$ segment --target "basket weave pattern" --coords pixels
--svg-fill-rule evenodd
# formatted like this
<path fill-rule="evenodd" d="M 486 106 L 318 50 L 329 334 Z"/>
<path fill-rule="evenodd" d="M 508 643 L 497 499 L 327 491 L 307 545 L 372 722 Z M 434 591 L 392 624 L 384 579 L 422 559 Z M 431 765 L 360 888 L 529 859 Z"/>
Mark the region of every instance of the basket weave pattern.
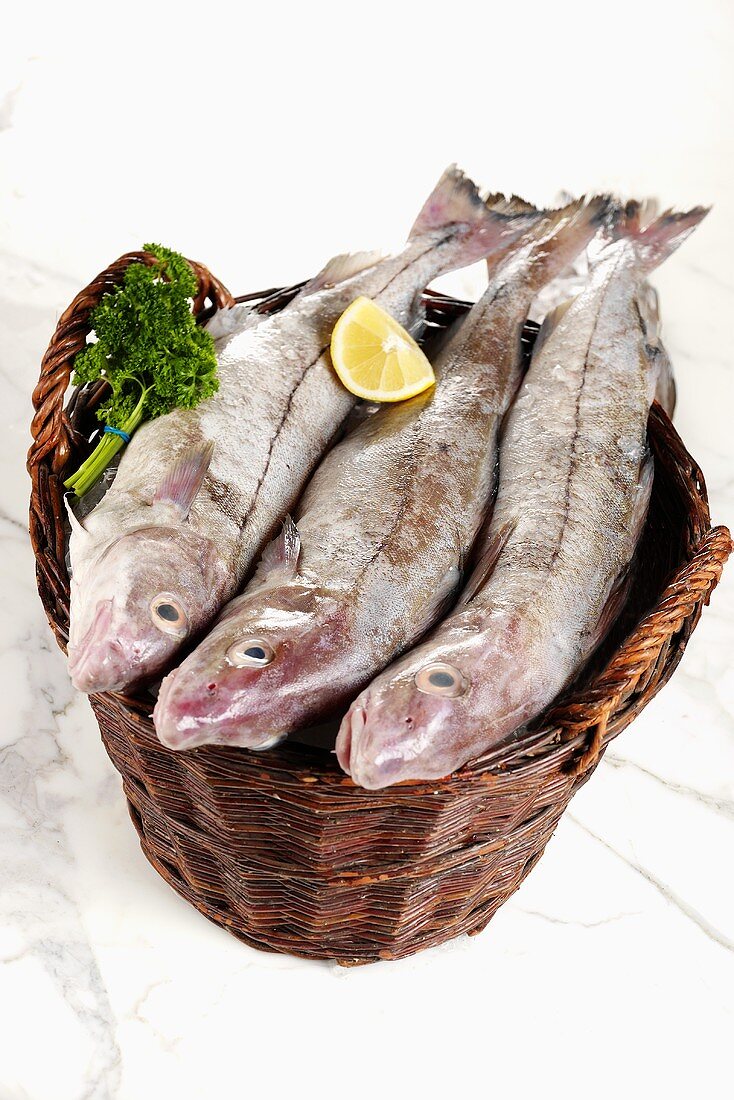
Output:
<path fill-rule="evenodd" d="M 652 501 L 629 601 L 610 638 L 581 678 L 522 739 L 500 747 L 444 780 L 370 791 L 357 788 L 325 751 L 291 742 L 261 754 L 212 746 L 177 754 L 159 744 L 150 721 L 151 696 L 96 695 L 91 700 L 106 748 L 121 778 L 144 853 L 159 873 L 203 914 L 255 947 L 351 964 L 405 956 L 458 935 L 479 932 L 535 865 L 573 793 L 589 778 L 609 741 L 625 728 L 671 676 L 733 547 L 726 528 L 711 528 L 704 479 L 663 411 L 653 406 L 648 431 L 656 462 Z M 105 292 L 117 284 L 131 261 L 151 262 L 146 253 L 131 253 L 118 260 L 78 295 L 60 319 L 43 363 L 34 396 L 33 442 L 27 462 L 32 481 L 30 527 L 40 596 L 59 645 L 65 649 L 68 633 L 67 525 L 63 500 L 63 476 L 85 457 L 105 383 L 75 391 L 63 407 L 74 358 L 86 343 L 90 312 Z M 236 301 L 202 264 L 192 264 L 200 283 L 194 311 L 202 319 Z M 426 299 L 433 323 L 446 324 L 467 305 L 429 294 Z M 246 296 L 266 313 L 282 307 L 298 288 Z"/>

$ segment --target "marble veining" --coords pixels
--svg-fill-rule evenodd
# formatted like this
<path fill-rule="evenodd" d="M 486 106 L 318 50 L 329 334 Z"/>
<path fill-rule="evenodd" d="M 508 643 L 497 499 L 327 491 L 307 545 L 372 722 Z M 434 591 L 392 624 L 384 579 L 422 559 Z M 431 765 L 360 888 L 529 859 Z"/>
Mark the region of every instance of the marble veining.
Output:
<path fill-rule="evenodd" d="M 650 870 L 625 856 L 616 848 L 579 821 L 570 811 L 567 818 L 585 833 L 608 851 L 618 857 L 631 869 L 638 873 L 668 901 L 697 926 L 709 938 L 729 951 L 734 951 L 734 941 L 712 925 L 696 908 L 681 898 L 668 886 Z"/>

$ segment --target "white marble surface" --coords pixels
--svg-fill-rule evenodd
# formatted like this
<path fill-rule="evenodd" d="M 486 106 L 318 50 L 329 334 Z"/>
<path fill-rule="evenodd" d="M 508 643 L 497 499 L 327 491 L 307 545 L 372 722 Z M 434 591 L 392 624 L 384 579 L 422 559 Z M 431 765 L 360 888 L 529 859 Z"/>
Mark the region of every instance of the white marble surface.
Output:
<path fill-rule="evenodd" d="M 560 188 L 657 192 L 665 203 L 715 202 L 712 217 L 659 275 L 668 343 L 679 380 L 678 427 L 706 473 L 715 519 L 734 521 L 731 318 L 734 301 L 732 5 L 702 0 L 681 20 L 665 4 L 625 2 L 607 6 L 529 4 L 503 14 L 469 3 L 376 5 L 352 27 L 343 8 L 319 3 L 248 18 L 225 6 L 188 26 L 183 7 L 127 4 L 113 20 L 106 5 L 26 6 L 0 44 L 0 368 L 2 372 L 0 670 L 0 1100 L 136 1100 L 270 1095 L 373 1096 L 709 1096 L 729 1094 L 734 1000 L 734 902 L 731 873 L 734 832 L 734 567 L 730 567 L 671 684 L 617 742 L 565 817 L 539 866 L 483 934 L 403 962 L 350 971 L 256 953 L 205 921 L 169 890 L 143 859 L 87 702 L 72 692 L 37 599 L 26 529 L 29 395 L 56 318 L 77 289 L 115 256 L 153 236 L 205 261 L 234 289 L 246 290 L 303 277 L 333 251 L 396 244 L 435 175 L 454 158 L 491 188 L 513 188 L 545 202 Z M 460 292 L 478 288 L 476 271 L 453 279 Z"/>

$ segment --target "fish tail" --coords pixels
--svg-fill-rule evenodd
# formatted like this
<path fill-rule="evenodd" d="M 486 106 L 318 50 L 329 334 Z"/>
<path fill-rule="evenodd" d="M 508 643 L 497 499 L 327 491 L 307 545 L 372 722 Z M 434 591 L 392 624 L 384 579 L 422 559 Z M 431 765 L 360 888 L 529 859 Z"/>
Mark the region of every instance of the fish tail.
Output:
<path fill-rule="evenodd" d="M 474 183 L 454 165 L 445 171 L 421 210 L 410 232 L 410 240 L 425 236 L 445 236 L 445 262 L 443 270 L 449 270 L 478 261 L 506 247 L 540 220 L 542 213 L 533 207 L 521 210 L 495 208 L 484 201 Z"/>
<path fill-rule="evenodd" d="M 534 235 L 535 242 L 524 264 L 524 273 L 533 292 L 537 293 L 548 283 L 562 274 L 587 247 L 600 231 L 608 231 L 617 210 L 616 203 L 611 196 L 602 194 L 577 199 L 558 209 L 543 211 L 543 218 Z"/>
<path fill-rule="evenodd" d="M 534 214 L 538 215 L 541 213 L 535 205 L 515 194 L 508 196 L 501 193 L 491 193 L 486 195 L 484 201 L 486 206 L 495 211 L 503 212 L 513 214 Z"/>
<path fill-rule="evenodd" d="M 634 249 L 639 270 L 642 275 L 647 275 L 668 257 L 693 231 L 708 213 L 710 208 L 699 206 L 685 212 L 669 210 L 649 221 L 650 205 L 633 200 L 617 209 L 611 233 L 613 241 L 624 240 L 630 241 Z"/>

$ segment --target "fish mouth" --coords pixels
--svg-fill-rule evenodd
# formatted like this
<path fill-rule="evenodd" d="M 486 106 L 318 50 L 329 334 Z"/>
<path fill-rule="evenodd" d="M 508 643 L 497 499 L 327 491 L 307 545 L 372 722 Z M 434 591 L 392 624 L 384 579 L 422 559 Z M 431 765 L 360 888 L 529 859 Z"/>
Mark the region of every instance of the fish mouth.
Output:
<path fill-rule="evenodd" d="M 285 738 L 284 732 L 274 730 L 256 731 L 251 728 L 245 718 L 225 713 L 211 714 L 203 704 L 200 693 L 190 694 L 179 686 L 179 669 L 163 679 L 153 714 L 153 720 L 158 738 L 164 746 L 175 751 L 183 751 L 207 745 L 234 746 L 259 751 L 271 748 Z"/>
<path fill-rule="evenodd" d="M 378 790 L 406 781 L 436 778 L 446 774 L 446 770 L 432 770 L 409 745 L 402 745 L 397 721 L 381 709 L 379 700 L 373 697 L 354 704 L 344 717 L 337 736 L 336 753 L 340 765 L 356 784 L 368 790 Z M 408 724 L 412 731 L 416 722 L 411 716 L 399 720 Z"/>
<path fill-rule="evenodd" d="M 404 763 L 399 757 L 387 759 L 378 755 L 374 760 L 370 759 L 369 744 L 368 713 L 364 705 L 358 704 L 351 707 L 344 719 L 337 738 L 336 751 L 340 767 L 361 787 L 371 790 L 378 790 L 396 781 L 396 774 Z"/>
<path fill-rule="evenodd" d="M 358 742 L 360 734 L 366 725 L 366 713 L 362 705 L 353 705 L 345 716 L 338 733 L 336 745 L 336 752 L 339 763 L 345 773 L 352 776 L 352 755 Z"/>
<path fill-rule="evenodd" d="M 88 694 L 120 690 L 128 682 L 127 677 L 122 677 L 121 670 L 127 664 L 126 655 L 119 641 L 107 637 L 112 621 L 112 600 L 106 600 L 98 603 L 92 624 L 78 645 L 69 646 L 68 667 L 73 686 L 78 690 Z"/>
<path fill-rule="evenodd" d="M 174 693 L 177 678 L 175 671 L 164 677 L 161 683 L 152 716 L 158 739 L 165 747 L 175 750 L 192 747 L 196 737 L 196 730 L 190 731 L 186 730 L 182 720 L 184 716 L 181 712 L 180 706 L 176 706 Z"/>

